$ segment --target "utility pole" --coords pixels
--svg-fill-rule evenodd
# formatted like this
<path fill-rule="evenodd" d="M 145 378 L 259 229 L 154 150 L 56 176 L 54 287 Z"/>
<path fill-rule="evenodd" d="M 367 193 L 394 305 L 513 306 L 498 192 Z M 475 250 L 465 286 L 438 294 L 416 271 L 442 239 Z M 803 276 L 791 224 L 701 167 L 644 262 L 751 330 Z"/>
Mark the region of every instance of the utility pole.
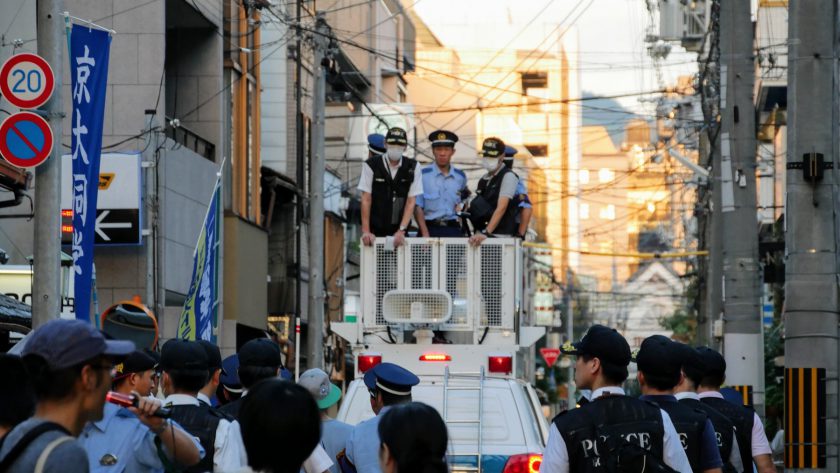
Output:
<path fill-rule="evenodd" d="M 722 1 L 720 15 L 721 111 L 720 153 L 716 156 L 720 165 L 720 207 L 713 212 L 721 212 L 723 273 L 724 355 L 727 362 L 727 384 L 753 386 L 754 406 L 759 415 L 764 415 L 764 357 L 760 302 L 761 293 L 758 251 L 756 192 L 756 135 L 754 103 L 753 99 L 755 70 L 754 53 L 754 37 L 750 1 Z"/>
<path fill-rule="evenodd" d="M 145 235 L 145 247 L 146 267 L 145 280 L 146 286 L 145 305 L 158 315 L 156 304 L 155 279 L 155 234 L 156 204 L 157 198 L 155 194 L 156 188 L 155 182 L 156 164 L 155 156 L 157 152 L 157 135 L 154 130 L 156 123 L 156 109 L 146 109 L 145 113 L 147 134 L 145 140 L 142 165 L 144 172 L 144 200 L 145 210 L 144 221 L 146 228 L 142 230 Z"/>
<path fill-rule="evenodd" d="M 567 266 L 566 273 L 566 283 L 563 295 L 564 305 L 567 313 L 566 324 L 566 341 L 570 343 L 574 342 L 574 316 L 572 306 L 573 277 L 571 268 Z M 574 375 L 575 363 L 570 363 L 567 369 L 567 409 L 572 409 L 576 402 L 574 393 L 575 389 Z"/>
<path fill-rule="evenodd" d="M 835 64 L 838 12 L 837 2 L 826 2 L 815 0 L 801 0 L 789 3 L 788 142 L 786 186 L 787 203 L 785 212 L 786 272 L 784 315 L 785 325 L 785 368 L 826 368 L 826 468 L 811 471 L 836 472 L 839 468 L 840 440 L 838 436 L 838 337 L 837 234 L 837 220 L 838 146 L 838 71 Z M 813 153 L 823 155 L 826 163 L 833 162 L 834 170 L 824 170 L 818 166 L 803 166 L 803 161 Z M 815 177 L 806 180 L 805 173 Z M 810 389 L 803 397 L 810 398 Z"/>
<path fill-rule="evenodd" d="M 316 17 L 316 31 L 314 35 L 314 70 L 312 142 L 312 154 L 309 172 L 309 258 L 307 355 L 309 368 L 323 368 L 324 290 L 324 221 L 325 121 L 326 75 L 328 71 L 326 65 L 329 29 L 323 13 L 319 12 Z"/>
<path fill-rule="evenodd" d="M 55 78 L 55 83 L 52 97 L 42 108 L 50 125 L 55 142 L 49 159 L 35 169 L 34 250 L 34 273 L 32 305 L 32 329 L 36 328 L 59 316 L 61 308 L 60 262 L 61 264 L 60 201 L 63 103 L 62 82 L 64 65 L 63 56 L 65 38 L 64 31 L 63 0 L 38 0 L 36 8 L 37 20 L 37 51 L 52 67 Z"/>

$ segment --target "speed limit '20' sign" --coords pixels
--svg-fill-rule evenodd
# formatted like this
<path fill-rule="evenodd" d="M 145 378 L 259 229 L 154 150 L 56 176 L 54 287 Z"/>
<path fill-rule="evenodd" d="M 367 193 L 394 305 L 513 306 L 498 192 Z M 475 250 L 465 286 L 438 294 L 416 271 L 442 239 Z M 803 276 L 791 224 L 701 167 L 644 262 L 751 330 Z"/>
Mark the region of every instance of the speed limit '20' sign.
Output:
<path fill-rule="evenodd" d="M 27 53 L 22 53 L 10 57 L 0 69 L 0 93 L 14 106 L 24 109 L 31 109 L 40 107 L 51 97 L 55 84 L 53 71 L 47 61 L 35 54 Z"/>

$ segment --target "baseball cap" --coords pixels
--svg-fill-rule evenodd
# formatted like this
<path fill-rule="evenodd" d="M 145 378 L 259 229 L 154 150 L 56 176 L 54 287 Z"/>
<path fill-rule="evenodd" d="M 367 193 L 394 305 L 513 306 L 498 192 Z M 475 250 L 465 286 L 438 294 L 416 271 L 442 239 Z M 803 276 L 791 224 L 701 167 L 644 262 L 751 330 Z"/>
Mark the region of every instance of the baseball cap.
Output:
<path fill-rule="evenodd" d="M 681 369 L 681 359 L 677 353 L 676 343 L 667 337 L 660 335 L 654 335 L 644 339 L 635 358 L 639 370 L 645 374 L 656 375 L 671 377 L 679 377 Z"/>
<path fill-rule="evenodd" d="M 161 350 L 161 366 L 164 371 L 181 371 L 187 373 L 195 372 L 205 374 L 208 369 L 207 355 L 201 345 L 196 342 L 192 341 L 177 339 L 171 339 L 164 344 Z"/>
<path fill-rule="evenodd" d="M 151 356 L 144 351 L 136 350 L 131 353 L 120 363 L 115 366 L 116 373 L 114 377 L 115 380 L 123 378 L 133 373 L 140 373 L 149 370 L 155 369 L 157 365 L 157 361 Z"/>
<path fill-rule="evenodd" d="M 309 391 L 315 399 L 319 409 L 326 409 L 338 402 L 342 394 L 340 388 L 330 382 L 329 375 L 324 371 L 318 368 L 314 368 L 308 370 L 301 374 L 298 383 Z"/>
<path fill-rule="evenodd" d="M 266 338 L 257 338 L 249 341 L 243 345 L 239 351 L 239 366 L 269 367 L 279 367 L 282 363 L 280 349 L 278 345 L 272 341 Z"/>
<path fill-rule="evenodd" d="M 689 345 L 675 342 L 676 355 L 679 359 L 682 366 L 682 369 L 688 379 L 695 383 L 699 383 L 703 376 L 706 369 L 706 366 L 698 351 Z"/>
<path fill-rule="evenodd" d="M 560 349 L 562 353 L 569 355 L 588 355 L 596 357 L 604 361 L 607 361 L 621 365 L 627 366 L 631 360 L 631 354 L 629 346 L 623 336 L 614 329 L 606 327 L 602 325 L 597 324 L 590 327 L 587 332 L 580 341 L 572 343 L 567 342 Z"/>
<path fill-rule="evenodd" d="M 221 369 L 224 374 L 224 368 L 222 364 L 221 352 L 217 345 L 207 340 L 198 340 L 197 342 L 205 351 L 208 362 L 208 370 L 212 370 Z"/>
<path fill-rule="evenodd" d="M 407 134 L 405 130 L 401 128 L 397 127 L 391 127 L 388 131 L 385 137 L 386 144 L 391 144 L 403 146 L 407 146 Z"/>
<path fill-rule="evenodd" d="M 723 377 L 726 371 L 726 363 L 724 357 L 718 352 L 708 347 L 698 347 L 696 350 L 705 366 L 704 375 L 718 376 Z"/>
<path fill-rule="evenodd" d="M 49 322 L 33 331 L 21 353 L 23 357 L 31 355 L 42 357 L 49 367 L 54 370 L 62 369 L 74 366 L 99 356 L 106 356 L 114 358 L 123 358 L 135 350 L 134 342 L 117 340 L 107 340 L 103 334 L 88 323 L 80 320 L 57 319 Z"/>
<path fill-rule="evenodd" d="M 481 155 L 484 157 L 497 158 L 505 154 L 505 146 L 504 142 L 500 139 L 493 137 L 489 137 L 484 140 L 482 146 Z"/>

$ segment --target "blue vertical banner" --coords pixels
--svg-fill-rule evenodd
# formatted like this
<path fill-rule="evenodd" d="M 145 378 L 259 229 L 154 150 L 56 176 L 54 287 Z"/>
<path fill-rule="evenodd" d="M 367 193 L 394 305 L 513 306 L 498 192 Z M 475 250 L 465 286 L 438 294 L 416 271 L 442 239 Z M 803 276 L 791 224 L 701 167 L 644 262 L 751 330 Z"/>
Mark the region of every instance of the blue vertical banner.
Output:
<path fill-rule="evenodd" d="M 215 342 L 216 338 L 218 299 L 218 278 L 220 235 L 219 228 L 219 218 L 221 187 L 221 176 L 216 183 L 206 216 L 196 244 L 191 281 L 182 312 L 178 329 L 178 338 L 192 340 L 200 339 Z"/>
<path fill-rule="evenodd" d="M 81 26 L 74 24 L 70 37 L 70 54 L 72 97 L 71 129 L 72 133 L 72 189 L 73 231 L 72 252 L 74 276 L 74 294 L 76 319 L 90 321 L 95 222 L 97 214 L 97 200 L 107 78 L 111 38 L 108 32 Z"/>

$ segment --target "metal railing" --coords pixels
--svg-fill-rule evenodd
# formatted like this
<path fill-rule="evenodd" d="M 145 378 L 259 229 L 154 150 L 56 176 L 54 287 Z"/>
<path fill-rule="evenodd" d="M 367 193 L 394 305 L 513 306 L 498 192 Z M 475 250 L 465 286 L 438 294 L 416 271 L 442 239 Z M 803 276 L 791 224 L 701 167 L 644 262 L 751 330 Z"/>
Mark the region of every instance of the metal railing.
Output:
<path fill-rule="evenodd" d="M 176 126 L 167 126 L 165 132 L 166 136 L 186 148 L 190 149 L 199 155 L 211 161 L 215 161 L 215 145 L 209 141 L 203 138 L 191 130 L 180 124 Z M 173 119 L 169 117 L 166 118 L 167 123 L 173 123 Z"/>

